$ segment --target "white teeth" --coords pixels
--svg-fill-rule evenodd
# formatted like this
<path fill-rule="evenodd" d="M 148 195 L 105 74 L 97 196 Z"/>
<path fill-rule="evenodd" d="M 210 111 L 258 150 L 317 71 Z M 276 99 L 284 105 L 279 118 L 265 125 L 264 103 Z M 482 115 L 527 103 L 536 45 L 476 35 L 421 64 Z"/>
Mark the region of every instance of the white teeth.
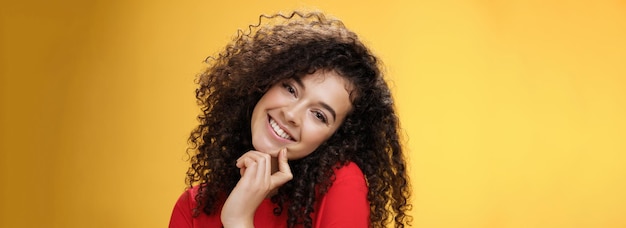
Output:
<path fill-rule="evenodd" d="M 292 140 L 290 136 L 280 128 L 276 122 L 272 119 L 269 120 L 270 124 L 275 133 L 281 137 L 287 139 Z"/>

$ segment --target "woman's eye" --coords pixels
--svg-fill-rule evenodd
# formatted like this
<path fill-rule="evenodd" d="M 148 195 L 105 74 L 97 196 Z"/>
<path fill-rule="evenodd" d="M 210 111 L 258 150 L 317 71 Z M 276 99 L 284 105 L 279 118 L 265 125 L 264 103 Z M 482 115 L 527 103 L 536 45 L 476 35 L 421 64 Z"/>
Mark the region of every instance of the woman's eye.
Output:
<path fill-rule="evenodd" d="M 295 94 L 296 92 L 294 88 L 294 87 L 287 83 L 283 83 L 283 87 L 291 94 Z"/>
<path fill-rule="evenodd" d="M 327 123 L 327 119 L 325 115 L 321 112 L 319 111 L 315 111 L 314 114 L 315 117 L 324 123 Z"/>

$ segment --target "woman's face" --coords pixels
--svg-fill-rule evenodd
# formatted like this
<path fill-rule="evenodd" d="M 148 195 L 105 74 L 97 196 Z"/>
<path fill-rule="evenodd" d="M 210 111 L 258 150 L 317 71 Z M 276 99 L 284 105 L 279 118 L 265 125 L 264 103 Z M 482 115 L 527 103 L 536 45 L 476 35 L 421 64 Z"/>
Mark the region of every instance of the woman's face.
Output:
<path fill-rule="evenodd" d="M 319 71 L 298 79 L 291 79 L 279 82 L 271 87 L 261 98 L 253 110 L 251 122 L 252 140 L 255 150 L 269 154 L 275 157 L 280 149 L 287 148 L 287 155 L 290 160 L 303 158 L 311 153 L 337 130 L 352 107 L 348 89 L 352 87 L 350 83 L 333 71 Z"/>

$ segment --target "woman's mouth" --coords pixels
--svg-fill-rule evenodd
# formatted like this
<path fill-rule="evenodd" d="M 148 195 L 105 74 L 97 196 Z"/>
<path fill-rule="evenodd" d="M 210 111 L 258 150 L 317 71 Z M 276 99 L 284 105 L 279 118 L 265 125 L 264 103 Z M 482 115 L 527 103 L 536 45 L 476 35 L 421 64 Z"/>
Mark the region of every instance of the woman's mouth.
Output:
<path fill-rule="evenodd" d="M 293 138 L 282 129 L 280 127 L 271 117 L 269 120 L 269 122 L 271 127 L 275 133 L 277 135 L 282 138 L 293 141 Z"/>

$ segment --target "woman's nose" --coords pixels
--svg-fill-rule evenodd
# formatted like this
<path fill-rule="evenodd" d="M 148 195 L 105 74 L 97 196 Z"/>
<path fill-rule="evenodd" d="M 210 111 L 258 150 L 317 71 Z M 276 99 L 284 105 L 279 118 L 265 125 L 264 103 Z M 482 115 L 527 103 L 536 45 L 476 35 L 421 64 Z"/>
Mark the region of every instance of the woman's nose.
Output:
<path fill-rule="evenodd" d="M 285 119 L 288 124 L 295 126 L 299 126 L 301 122 L 302 110 L 302 105 L 298 104 L 299 103 L 294 103 L 283 108 L 283 114 Z"/>

